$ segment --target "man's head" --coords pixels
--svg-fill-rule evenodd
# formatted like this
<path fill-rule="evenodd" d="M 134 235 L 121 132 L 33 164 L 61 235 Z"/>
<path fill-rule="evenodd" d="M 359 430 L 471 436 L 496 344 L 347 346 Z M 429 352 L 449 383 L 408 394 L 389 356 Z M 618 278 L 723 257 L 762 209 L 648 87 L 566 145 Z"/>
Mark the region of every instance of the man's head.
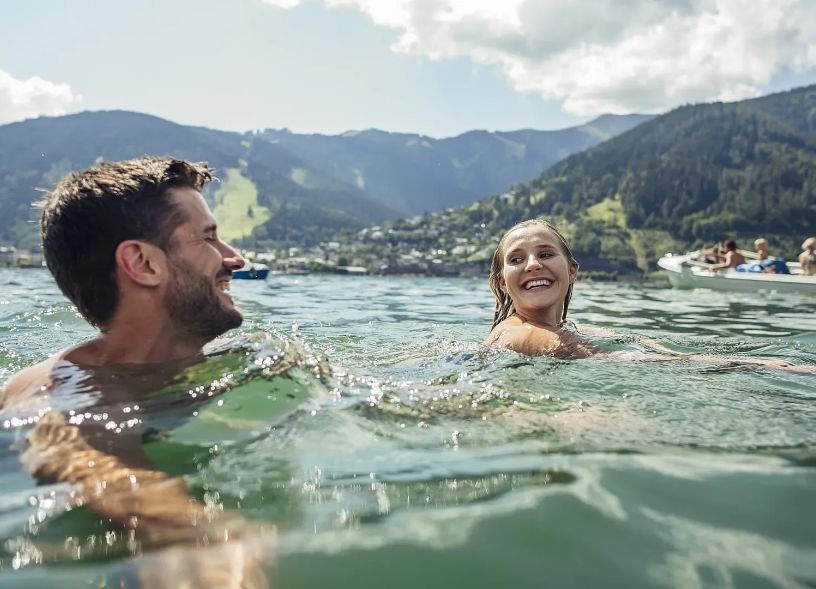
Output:
<path fill-rule="evenodd" d="M 199 192 L 213 177 L 208 166 L 162 157 L 145 156 L 131 160 L 100 164 L 66 177 L 46 196 L 40 221 L 41 234 L 46 262 L 63 293 L 75 304 L 82 315 L 93 325 L 105 327 L 113 317 L 121 298 L 119 278 L 127 252 L 135 251 L 133 247 L 122 253 L 127 244 L 165 256 L 168 267 L 181 268 L 181 274 L 165 276 L 165 306 L 178 311 L 178 302 L 170 300 L 188 287 L 175 283 L 181 281 L 188 285 L 196 269 L 187 266 L 194 253 L 190 248 L 183 248 L 176 233 L 193 222 L 212 226 L 210 232 L 202 226 L 200 240 L 209 243 L 209 257 L 218 256 L 220 261 L 214 272 L 230 274 L 222 261 L 229 255 L 239 256 L 217 237 L 211 215 Z M 240 314 L 232 307 L 231 328 L 240 323 Z M 216 278 L 209 276 L 200 280 L 209 280 L 214 290 Z M 198 309 L 199 316 L 207 309 Z"/>
<path fill-rule="evenodd" d="M 238 253 L 218 237 L 215 220 L 202 196 L 194 189 L 174 189 L 171 197 L 186 220 L 174 229 L 171 239 L 171 248 L 166 257 L 166 268 L 169 275 L 162 302 L 176 333 L 185 334 L 188 340 L 206 342 L 230 329 L 240 326 L 242 322 L 242 315 L 235 307 L 230 296 L 225 292 L 231 279 L 232 271 L 241 267 L 244 262 Z"/>
<path fill-rule="evenodd" d="M 725 250 L 728 251 L 736 251 L 737 247 L 737 245 L 735 241 L 731 239 L 729 239 L 724 241 L 723 245 Z"/>
<path fill-rule="evenodd" d="M 756 251 L 761 252 L 767 252 L 769 247 L 766 239 L 762 238 L 759 238 L 754 241 L 754 246 Z"/>

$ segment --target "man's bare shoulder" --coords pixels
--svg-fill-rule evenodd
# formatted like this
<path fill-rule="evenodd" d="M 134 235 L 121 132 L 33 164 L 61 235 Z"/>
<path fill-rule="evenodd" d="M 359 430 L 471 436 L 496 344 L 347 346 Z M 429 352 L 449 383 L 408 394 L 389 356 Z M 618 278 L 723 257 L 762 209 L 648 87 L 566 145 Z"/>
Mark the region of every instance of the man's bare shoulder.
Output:
<path fill-rule="evenodd" d="M 21 402 L 32 397 L 37 391 L 51 384 L 51 375 L 54 365 L 62 359 L 62 354 L 57 354 L 39 363 L 23 369 L 11 376 L 0 393 L 0 408 L 4 408 Z"/>

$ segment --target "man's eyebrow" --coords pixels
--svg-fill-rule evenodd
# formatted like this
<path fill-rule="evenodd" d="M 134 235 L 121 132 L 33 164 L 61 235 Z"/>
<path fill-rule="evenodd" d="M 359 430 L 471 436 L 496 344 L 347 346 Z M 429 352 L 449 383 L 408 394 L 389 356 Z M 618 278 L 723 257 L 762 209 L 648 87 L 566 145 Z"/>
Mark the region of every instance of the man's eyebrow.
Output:
<path fill-rule="evenodd" d="M 217 231 L 217 224 L 213 223 L 205 226 L 203 230 L 204 233 L 212 233 Z"/>

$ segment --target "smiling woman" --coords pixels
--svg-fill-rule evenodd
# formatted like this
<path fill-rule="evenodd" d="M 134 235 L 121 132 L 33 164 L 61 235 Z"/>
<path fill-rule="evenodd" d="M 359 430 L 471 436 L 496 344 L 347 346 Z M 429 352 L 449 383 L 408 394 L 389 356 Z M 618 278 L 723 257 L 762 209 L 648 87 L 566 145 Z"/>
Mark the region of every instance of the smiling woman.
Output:
<path fill-rule="evenodd" d="M 522 222 L 514 226 L 503 235 L 493 256 L 489 284 L 496 300 L 492 329 L 484 343 L 489 346 L 499 347 L 530 356 L 551 356 L 564 359 L 586 358 L 601 353 L 608 357 L 626 360 L 651 361 L 692 361 L 729 366 L 748 370 L 769 369 L 800 373 L 814 374 L 814 367 L 758 358 L 740 359 L 737 363 L 704 354 L 679 354 L 649 338 L 636 335 L 636 340 L 655 353 L 630 353 L 614 352 L 597 345 L 580 334 L 573 324 L 567 321 L 567 314 L 579 266 L 566 239 L 555 225 L 541 217 Z M 610 336 L 610 332 L 594 328 L 584 329 L 584 333 L 600 336 Z"/>
<path fill-rule="evenodd" d="M 530 355 L 553 355 L 572 358 L 589 356 L 595 351 L 592 345 L 565 327 L 568 308 L 579 266 L 572 254 L 568 243 L 556 226 L 543 219 L 533 219 L 518 224 L 506 232 L 499 243 L 493 257 L 489 284 L 496 298 L 496 305 L 492 330 L 485 343 Z"/>

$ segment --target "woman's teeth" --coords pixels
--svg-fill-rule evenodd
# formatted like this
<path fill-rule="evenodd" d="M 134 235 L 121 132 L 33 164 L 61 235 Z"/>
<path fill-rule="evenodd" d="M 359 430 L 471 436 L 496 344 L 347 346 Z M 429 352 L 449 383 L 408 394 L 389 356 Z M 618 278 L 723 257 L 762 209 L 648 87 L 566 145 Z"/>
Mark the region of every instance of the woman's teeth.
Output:
<path fill-rule="evenodd" d="M 529 290 L 536 287 L 545 286 L 549 286 L 553 283 L 550 280 L 542 279 L 540 280 L 535 280 L 528 282 L 525 286 L 526 289 Z"/>

